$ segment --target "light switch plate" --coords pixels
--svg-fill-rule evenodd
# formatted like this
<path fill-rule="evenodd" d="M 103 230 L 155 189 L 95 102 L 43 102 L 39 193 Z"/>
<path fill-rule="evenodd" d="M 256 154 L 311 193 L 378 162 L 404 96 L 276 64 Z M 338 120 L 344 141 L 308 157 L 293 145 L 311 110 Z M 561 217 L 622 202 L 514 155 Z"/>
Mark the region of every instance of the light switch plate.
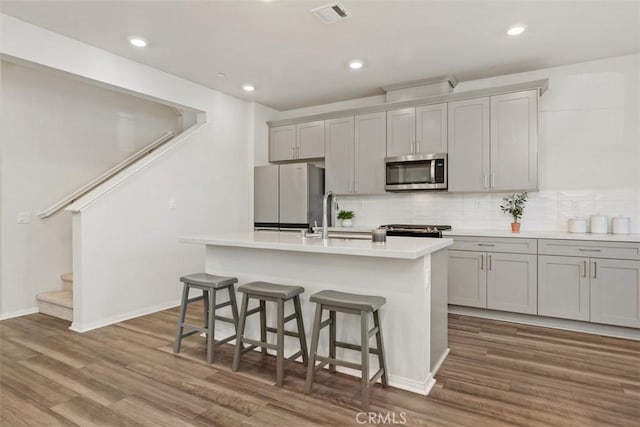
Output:
<path fill-rule="evenodd" d="M 17 223 L 20 224 L 27 224 L 31 222 L 31 216 L 30 212 L 19 212 L 17 215 Z"/>

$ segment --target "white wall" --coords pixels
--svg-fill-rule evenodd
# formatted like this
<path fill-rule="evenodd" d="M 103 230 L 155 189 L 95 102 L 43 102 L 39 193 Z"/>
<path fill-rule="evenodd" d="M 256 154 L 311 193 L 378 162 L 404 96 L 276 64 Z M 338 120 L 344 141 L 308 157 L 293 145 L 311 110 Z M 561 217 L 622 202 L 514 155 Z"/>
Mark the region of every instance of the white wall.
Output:
<path fill-rule="evenodd" d="M 206 119 L 206 125 L 125 183 L 74 216 L 74 259 L 74 302 L 79 296 L 82 306 L 74 308 L 74 329 L 84 330 L 178 303 L 180 293 L 179 276 L 203 269 L 204 249 L 195 245 L 177 244 L 180 235 L 249 229 L 250 176 L 253 167 L 252 114 L 249 104 L 190 82 L 7 16 L 1 15 L 2 53 L 13 60 L 26 61 L 67 73 L 75 78 L 90 80 L 97 84 L 176 106 L 182 106 L 201 111 L 200 120 Z M 169 209 L 169 198 L 175 199 L 176 209 Z"/>
<path fill-rule="evenodd" d="M 167 131 L 178 132 L 178 117 L 172 108 L 91 85 L 43 70 L 2 61 L 0 114 L 5 124 L 0 127 L 0 136 L 2 156 L 2 195 L 1 202 L 4 269 L 2 280 L 2 313 L 9 313 L 35 305 L 35 295 L 40 292 L 61 289 L 60 274 L 71 271 L 71 221 L 68 213 L 62 213 L 42 222 L 34 215 L 72 192 Z M 30 224 L 18 224 L 16 219 L 18 212 L 27 213 L 31 216 Z"/>
<path fill-rule="evenodd" d="M 635 54 L 511 75 L 460 83 L 455 90 L 459 92 L 545 78 L 549 78 L 549 90 L 540 98 L 539 133 L 539 192 L 531 193 L 523 219 L 523 230 L 566 230 L 568 218 L 578 215 L 586 216 L 598 212 L 606 214 L 632 216 L 632 231 L 640 233 L 640 56 Z M 457 228 L 478 229 L 508 229 L 509 217 L 499 211 L 499 206 L 505 194 L 456 194 L 425 192 L 406 194 L 389 194 L 378 196 L 340 196 L 340 208 L 356 210 L 355 225 L 373 226 L 385 223 L 414 223 L 449 224 Z M 288 112 L 283 112 L 283 116 L 292 117 L 329 111 L 326 105 Z"/>

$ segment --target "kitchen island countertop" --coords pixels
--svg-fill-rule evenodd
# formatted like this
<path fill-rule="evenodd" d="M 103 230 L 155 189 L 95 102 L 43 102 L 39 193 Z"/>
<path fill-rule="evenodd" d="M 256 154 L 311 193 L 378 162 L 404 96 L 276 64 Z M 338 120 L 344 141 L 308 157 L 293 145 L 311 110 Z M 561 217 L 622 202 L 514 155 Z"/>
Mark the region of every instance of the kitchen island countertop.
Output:
<path fill-rule="evenodd" d="M 387 237 L 386 243 L 374 243 L 370 240 L 342 238 L 329 238 L 326 242 L 317 237 L 310 237 L 304 238 L 298 233 L 270 231 L 249 231 L 241 232 L 183 237 L 179 240 L 184 243 L 195 243 L 249 248 L 318 253 L 404 259 L 417 259 L 447 247 L 453 243 L 452 239 L 398 237 L 392 236 Z"/>

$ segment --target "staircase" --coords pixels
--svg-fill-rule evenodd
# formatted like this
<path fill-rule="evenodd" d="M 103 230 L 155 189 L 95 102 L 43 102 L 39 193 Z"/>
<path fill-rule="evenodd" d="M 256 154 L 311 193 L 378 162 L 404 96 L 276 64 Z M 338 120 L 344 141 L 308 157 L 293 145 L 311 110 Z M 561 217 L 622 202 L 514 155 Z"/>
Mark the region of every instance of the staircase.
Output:
<path fill-rule="evenodd" d="M 61 274 L 61 279 L 63 283 L 63 290 L 40 293 L 37 297 L 39 312 L 45 314 L 69 321 L 73 321 L 73 274 L 71 273 Z"/>

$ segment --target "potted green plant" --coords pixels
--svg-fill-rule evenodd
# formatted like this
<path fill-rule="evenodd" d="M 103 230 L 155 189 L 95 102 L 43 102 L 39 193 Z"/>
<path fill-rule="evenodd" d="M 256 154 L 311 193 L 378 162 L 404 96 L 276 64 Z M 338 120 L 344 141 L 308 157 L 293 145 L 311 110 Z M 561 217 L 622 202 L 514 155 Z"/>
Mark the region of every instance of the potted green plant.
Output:
<path fill-rule="evenodd" d="M 337 217 L 341 222 L 342 227 L 352 227 L 353 223 L 353 219 L 355 215 L 356 214 L 352 211 L 339 210 Z"/>
<path fill-rule="evenodd" d="M 526 191 L 522 193 L 511 194 L 503 198 L 503 204 L 499 206 L 503 212 L 508 214 L 512 216 L 513 220 L 511 224 L 512 232 L 515 233 L 520 233 L 520 224 L 518 221 L 523 215 L 524 208 L 528 196 Z"/>

